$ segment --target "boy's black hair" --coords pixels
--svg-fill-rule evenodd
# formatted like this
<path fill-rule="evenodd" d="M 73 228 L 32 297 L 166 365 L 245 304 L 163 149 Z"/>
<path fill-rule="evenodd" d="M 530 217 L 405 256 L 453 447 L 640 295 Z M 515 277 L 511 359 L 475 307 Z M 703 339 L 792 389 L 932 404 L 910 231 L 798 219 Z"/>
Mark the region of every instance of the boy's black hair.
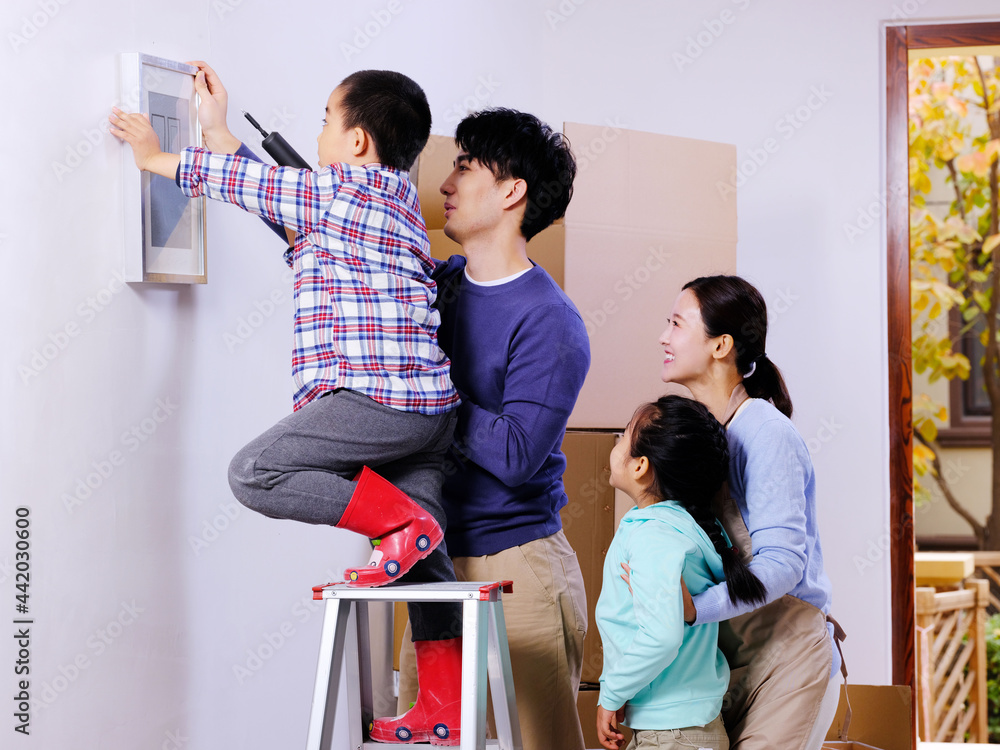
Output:
<path fill-rule="evenodd" d="M 348 76 L 339 84 L 343 91 L 341 105 L 344 128 L 361 127 L 371 136 L 380 161 L 384 165 L 404 171 L 409 170 L 427 142 L 431 127 L 431 113 L 425 93 L 412 79 L 398 72 L 378 70 L 361 70 Z"/>
<path fill-rule="evenodd" d="M 533 115 L 506 108 L 494 108 L 471 114 L 461 121 L 456 130 L 455 141 L 461 150 L 490 170 L 498 181 L 512 178 L 525 180 L 527 187 L 527 203 L 521 226 L 522 233 L 527 241 L 564 215 L 573 193 L 573 183 L 577 167 L 568 140 Z"/>

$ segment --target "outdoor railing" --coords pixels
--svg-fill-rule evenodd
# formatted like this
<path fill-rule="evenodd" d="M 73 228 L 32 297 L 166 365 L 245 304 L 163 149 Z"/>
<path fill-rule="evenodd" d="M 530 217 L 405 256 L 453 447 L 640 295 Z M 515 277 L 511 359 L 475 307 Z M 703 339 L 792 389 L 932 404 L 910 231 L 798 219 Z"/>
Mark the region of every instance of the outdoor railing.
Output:
<path fill-rule="evenodd" d="M 995 614 L 1000 611 L 1000 599 L 993 591 L 1000 591 L 1000 551 L 978 551 L 973 553 L 975 569 L 975 575 L 989 580 L 992 584 L 989 594 L 989 601 L 988 614 Z"/>
<path fill-rule="evenodd" d="M 986 610 L 989 603 L 989 584 L 986 580 L 968 579 L 961 590 L 937 592 L 932 588 L 917 587 L 916 592 L 916 632 L 918 724 L 920 740 L 931 742 L 988 742 L 987 719 L 987 687 L 985 634 Z"/>

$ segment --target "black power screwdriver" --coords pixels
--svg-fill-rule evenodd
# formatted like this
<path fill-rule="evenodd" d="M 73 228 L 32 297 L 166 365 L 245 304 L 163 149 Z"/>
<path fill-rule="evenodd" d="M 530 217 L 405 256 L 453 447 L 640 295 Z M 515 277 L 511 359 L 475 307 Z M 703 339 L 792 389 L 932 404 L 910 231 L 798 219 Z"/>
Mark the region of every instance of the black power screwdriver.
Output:
<path fill-rule="evenodd" d="M 307 163 L 287 142 L 277 131 L 267 132 L 261 126 L 248 112 L 241 110 L 250 123 L 264 136 L 262 144 L 267 153 L 276 161 L 279 166 L 294 167 L 294 168 L 312 170 L 313 166 Z"/>

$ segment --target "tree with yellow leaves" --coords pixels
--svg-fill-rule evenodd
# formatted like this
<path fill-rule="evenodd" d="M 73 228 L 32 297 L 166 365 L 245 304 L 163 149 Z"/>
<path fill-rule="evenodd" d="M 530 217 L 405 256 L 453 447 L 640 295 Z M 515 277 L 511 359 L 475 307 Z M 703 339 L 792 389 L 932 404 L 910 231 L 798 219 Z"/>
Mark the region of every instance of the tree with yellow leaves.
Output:
<path fill-rule="evenodd" d="M 998 152 L 1000 148 L 1000 57 L 946 57 L 914 60 L 909 67 L 909 147 L 911 298 L 914 330 L 912 357 L 915 372 L 928 374 L 929 381 L 969 377 L 971 367 L 980 367 L 992 412 L 992 510 L 982 523 L 956 499 L 942 473 L 937 442 L 938 423 L 947 420 L 947 408 L 922 395 L 914 402 L 914 476 L 917 501 L 928 498 L 927 478 L 933 477 L 947 501 L 971 526 L 981 549 L 1000 549 L 1000 347 L 998 343 L 999 318 L 993 302 L 1000 299 L 1000 263 L 994 263 L 994 252 L 1000 243 L 998 200 Z M 980 330 L 985 353 L 981 362 L 972 362 L 954 347 L 974 327 Z M 927 198 L 942 180 L 950 192 L 950 206 L 929 207 Z"/>

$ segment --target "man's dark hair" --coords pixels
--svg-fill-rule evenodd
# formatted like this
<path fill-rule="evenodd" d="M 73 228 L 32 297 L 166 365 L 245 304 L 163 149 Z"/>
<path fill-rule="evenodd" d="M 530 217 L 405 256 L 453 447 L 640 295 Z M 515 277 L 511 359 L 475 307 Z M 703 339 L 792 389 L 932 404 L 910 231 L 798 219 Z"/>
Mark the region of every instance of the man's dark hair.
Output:
<path fill-rule="evenodd" d="M 360 127 L 371 136 L 380 161 L 384 165 L 404 171 L 409 170 L 428 141 L 431 125 L 431 112 L 424 91 L 412 79 L 398 72 L 377 70 L 362 70 L 347 76 L 339 86 L 344 89 L 341 104 L 345 129 Z"/>
<path fill-rule="evenodd" d="M 532 115 L 505 108 L 493 108 L 468 115 L 457 127 L 455 141 L 461 150 L 490 170 L 498 181 L 512 178 L 525 180 L 527 187 L 527 203 L 521 226 L 522 235 L 528 240 L 563 216 L 572 196 L 576 162 L 566 138 Z"/>

